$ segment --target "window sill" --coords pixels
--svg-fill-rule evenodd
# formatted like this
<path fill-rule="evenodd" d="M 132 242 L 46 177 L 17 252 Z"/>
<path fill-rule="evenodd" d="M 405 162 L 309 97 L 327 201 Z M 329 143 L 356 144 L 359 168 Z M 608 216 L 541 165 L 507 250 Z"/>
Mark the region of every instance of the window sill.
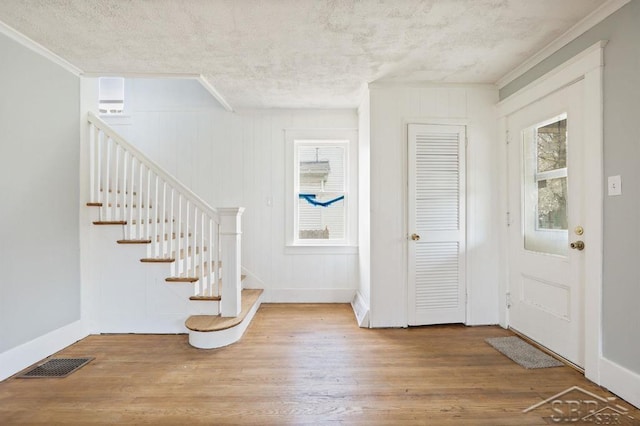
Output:
<path fill-rule="evenodd" d="M 284 249 L 284 254 L 301 255 L 335 254 L 356 255 L 360 252 L 358 246 L 318 245 L 287 245 Z"/>

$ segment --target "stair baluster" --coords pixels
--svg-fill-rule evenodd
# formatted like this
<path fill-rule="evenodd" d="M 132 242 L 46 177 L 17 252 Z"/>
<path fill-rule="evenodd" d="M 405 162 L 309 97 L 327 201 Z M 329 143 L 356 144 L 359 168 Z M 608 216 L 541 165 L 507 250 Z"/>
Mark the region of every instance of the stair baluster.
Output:
<path fill-rule="evenodd" d="M 223 284 L 229 295 L 228 307 L 224 308 L 225 300 L 221 300 L 220 311 L 229 316 L 237 315 L 240 302 L 239 220 L 243 209 L 234 209 L 233 214 L 224 208 L 227 222 L 232 215 L 232 227 L 224 241 L 225 247 L 221 247 L 220 218 L 218 210 L 214 209 L 121 137 L 94 114 L 88 113 L 89 130 L 90 205 L 99 207 L 99 223 L 117 223 L 123 225 L 123 243 L 147 243 L 147 262 L 162 261 L 171 262 L 171 278 L 195 279 L 198 283 L 194 287 L 194 296 L 212 298 L 220 297 L 220 282 L 229 281 Z M 229 261 L 229 271 L 221 269 L 221 250 L 230 250 L 222 256 Z"/>

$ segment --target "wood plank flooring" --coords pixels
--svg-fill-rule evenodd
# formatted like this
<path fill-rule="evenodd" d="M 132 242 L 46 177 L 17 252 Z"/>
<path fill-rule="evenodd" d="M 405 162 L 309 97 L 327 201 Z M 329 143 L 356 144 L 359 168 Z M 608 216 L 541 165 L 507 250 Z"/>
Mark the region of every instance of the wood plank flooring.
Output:
<path fill-rule="evenodd" d="M 64 379 L 9 379 L 0 383 L 0 425 L 29 424 L 217 424 L 293 425 L 353 424 L 384 425 L 420 424 L 425 425 L 542 425 L 550 423 L 550 409 L 541 409 L 524 415 L 522 410 L 572 386 L 577 386 L 601 396 L 612 396 L 569 367 L 529 370 L 520 367 L 485 343 L 484 338 L 512 335 L 499 327 L 467 327 L 455 325 L 394 329 L 359 329 L 350 305 L 292 304 L 263 304 L 241 341 L 226 348 L 202 351 L 189 346 L 186 335 L 111 335 L 91 336 L 61 351 L 59 357 L 96 357 L 91 363 Z M 619 402 L 639 419 L 640 413 L 628 404 Z"/>

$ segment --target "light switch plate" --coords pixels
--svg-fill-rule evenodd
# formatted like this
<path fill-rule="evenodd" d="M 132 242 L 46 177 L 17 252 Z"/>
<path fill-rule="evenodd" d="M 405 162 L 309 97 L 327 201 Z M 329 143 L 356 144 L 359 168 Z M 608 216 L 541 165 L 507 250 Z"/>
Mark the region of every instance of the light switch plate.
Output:
<path fill-rule="evenodd" d="M 614 176 L 609 176 L 608 179 L 608 195 L 610 196 L 614 196 L 621 195 L 621 177 L 620 175 L 616 175 Z"/>

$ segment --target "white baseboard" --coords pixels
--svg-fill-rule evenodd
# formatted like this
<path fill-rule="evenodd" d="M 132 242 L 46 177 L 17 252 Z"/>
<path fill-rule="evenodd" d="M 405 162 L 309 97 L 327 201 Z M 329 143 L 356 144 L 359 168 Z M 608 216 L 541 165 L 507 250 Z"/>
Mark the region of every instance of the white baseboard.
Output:
<path fill-rule="evenodd" d="M 492 315 L 485 315 L 484 317 L 476 316 L 467 317 L 467 322 L 466 320 L 465 325 L 470 326 L 483 326 L 502 325 L 497 318 Z M 502 326 L 506 329 L 507 327 Z"/>
<path fill-rule="evenodd" d="M 35 363 L 88 336 L 88 333 L 82 321 L 77 321 L 68 325 L 55 330 L 33 340 L 11 349 L 0 354 L 0 380 L 3 380 L 17 373 Z"/>
<path fill-rule="evenodd" d="M 290 288 L 270 289 L 266 288 L 264 294 L 264 298 L 262 303 L 351 303 L 356 291 L 355 289 L 306 289 Z"/>
<path fill-rule="evenodd" d="M 362 296 L 357 290 L 351 302 L 351 304 L 359 326 L 365 328 L 369 328 L 369 307 Z"/>
<path fill-rule="evenodd" d="M 602 357 L 600 360 L 600 385 L 606 388 L 637 408 L 640 408 L 640 374 L 633 372 L 606 358 Z"/>

